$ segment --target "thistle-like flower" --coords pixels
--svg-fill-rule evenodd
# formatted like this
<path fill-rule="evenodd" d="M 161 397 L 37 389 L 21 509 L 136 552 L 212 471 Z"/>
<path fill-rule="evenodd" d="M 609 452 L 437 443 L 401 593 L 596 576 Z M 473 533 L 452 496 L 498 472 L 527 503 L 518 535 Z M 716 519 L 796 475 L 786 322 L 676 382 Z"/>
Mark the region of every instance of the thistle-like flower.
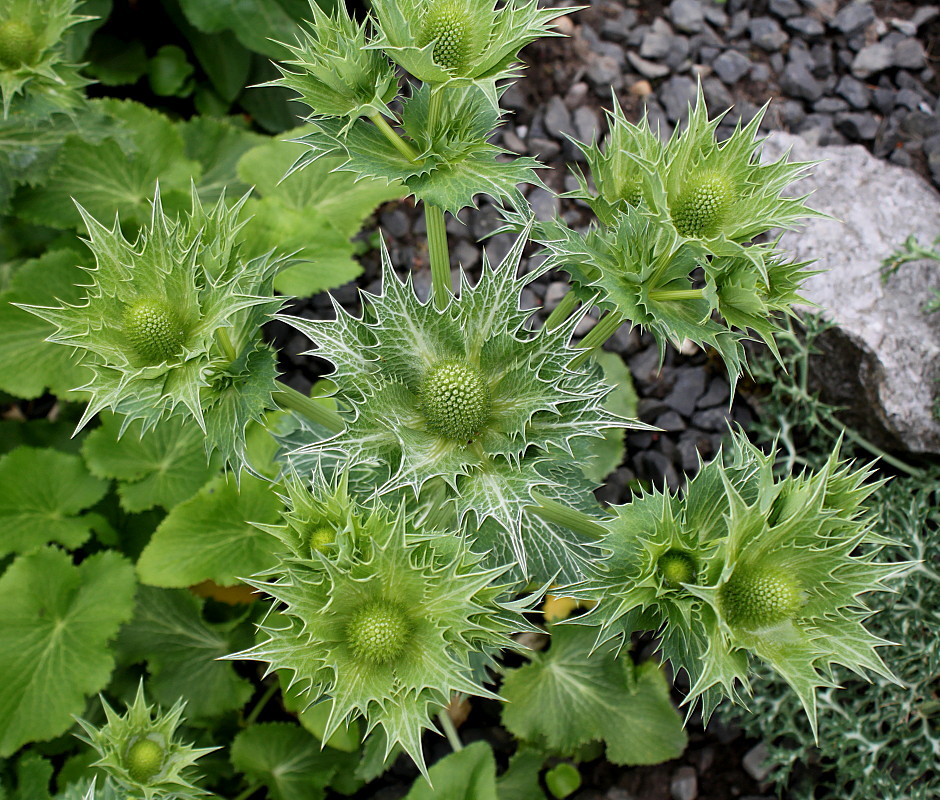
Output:
<path fill-rule="evenodd" d="M 496 82 L 519 74 L 514 68 L 520 50 L 526 45 L 542 37 L 558 35 L 551 26 L 552 21 L 576 9 L 539 8 L 537 0 L 510 0 L 497 8 L 493 0 L 374 0 L 373 9 L 378 21 L 379 38 L 373 46 L 380 47 L 409 73 L 420 80 L 432 84 L 474 82 L 484 90 L 495 108 L 497 103 Z"/>
<path fill-rule="evenodd" d="M 2 97 L 4 119 L 8 115 L 14 98 L 27 92 L 41 102 L 33 104 L 34 108 L 47 110 L 71 108 L 81 99 L 77 90 L 88 82 L 78 76 L 76 66 L 63 63 L 62 37 L 68 29 L 78 23 L 91 18 L 74 14 L 77 4 L 76 0 L 0 0 L 0 97 Z"/>
<path fill-rule="evenodd" d="M 141 418 L 144 430 L 177 413 L 192 417 L 206 433 L 206 450 L 218 449 L 231 464 L 240 464 L 246 425 L 273 405 L 271 399 L 276 371 L 273 352 L 260 340 L 260 326 L 282 306 L 272 291 L 273 276 L 284 262 L 267 256 L 244 262 L 239 259 L 236 237 L 240 226 L 236 221 L 241 202 L 228 209 L 223 198 L 207 212 L 193 190 L 191 215 L 179 220 L 166 218 L 157 191 L 151 221 L 134 245 L 125 239 L 116 220 L 110 231 L 80 208 L 89 231 L 88 245 L 96 257 L 96 267 L 87 270 L 92 279 L 85 303 L 55 307 L 23 306 L 27 310 L 58 326 L 48 340 L 79 349 L 95 377 L 81 389 L 92 395 L 78 428 L 83 427 L 96 413 L 107 407 L 125 416 L 127 424 Z"/>
<path fill-rule="evenodd" d="M 593 610 L 572 622 L 599 625 L 598 642 L 626 638 L 635 630 L 660 629 L 663 656 L 688 674 L 693 685 L 686 702 L 701 702 L 706 720 L 723 696 L 740 702 L 739 683 L 747 689 L 750 655 L 756 656 L 778 672 L 796 691 L 813 727 L 816 723 L 815 689 L 831 685 L 831 666 L 839 663 L 858 673 L 866 669 L 892 680 L 892 675 L 875 649 L 888 643 L 866 631 L 861 623 L 869 613 L 859 597 L 865 592 L 885 590 L 884 581 L 904 570 L 906 565 L 874 561 L 886 541 L 872 531 L 873 520 L 861 505 L 879 483 L 864 483 L 871 473 L 840 463 L 836 452 L 822 470 L 776 481 L 772 472 L 772 459 L 735 434 L 727 467 L 718 459 L 703 468 L 680 497 L 654 492 L 618 509 L 603 545 L 611 555 L 581 587 L 584 595 L 600 602 Z"/>
<path fill-rule="evenodd" d="M 359 117 L 378 113 L 393 116 L 387 105 L 397 94 L 398 82 L 394 68 L 382 52 L 370 48 L 365 23 L 359 24 L 352 19 L 343 3 L 339 3 L 330 16 L 311 0 L 310 7 L 313 18 L 303 31 L 296 45 L 284 44 L 294 55 L 294 59 L 276 65 L 283 76 L 267 85 L 283 86 L 298 92 L 300 100 L 312 109 L 314 117 L 345 117 L 349 126 Z"/>
<path fill-rule="evenodd" d="M 134 701 L 121 717 L 101 698 L 107 721 L 100 729 L 82 719 L 77 720 L 85 733 L 78 736 L 95 749 L 101 758 L 92 765 L 105 769 L 110 779 L 103 785 L 104 797 L 108 796 L 107 788 L 112 780 L 134 797 L 141 797 L 145 800 L 184 800 L 206 796 L 207 792 L 191 782 L 191 768 L 198 759 L 218 748 L 196 748 L 181 743 L 174 734 L 181 721 L 185 703 L 179 700 L 167 713 L 154 713 L 153 706 L 147 705 L 141 681 Z"/>
<path fill-rule="evenodd" d="M 504 570 L 484 570 L 458 537 L 423 527 L 401 505 L 393 512 L 378 501 L 356 507 L 350 506 L 342 488 L 319 487 L 314 481 L 312 502 L 300 499 L 297 483 L 289 490 L 293 503 L 282 528 L 272 531 L 291 553 L 261 579 L 248 581 L 281 603 L 279 613 L 271 613 L 259 627 L 266 640 L 249 650 L 230 657 L 268 661 L 271 670 L 285 669 L 311 705 L 328 696 L 333 702 L 323 739 L 327 740 L 344 721 L 363 717 L 368 729 L 383 729 L 388 750 L 399 743 L 425 772 L 420 740 L 423 730 L 432 728 L 431 720 L 457 692 L 494 698 L 481 684 L 485 677 L 480 667 L 502 648 L 519 648 L 509 635 L 530 627 L 521 614 L 530 603 L 500 601 L 506 590 L 495 584 Z M 334 525 L 335 538 L 328 551 L 314 545 L 301 533 L 309 523 Z M 311 517 L 312 507 L 324 516 Z"/>
<path fill-rule="evenodd" d="M 332 362 L 339 406 L 350 412 L 346 431 L 328 440 L 314 442 L 289 457 L 301 473 L 312 455 L 341 452 L 353 463 L 376 464 L 380 495 L 408 488 L 417 496 L 427 483 L 439 478 L 451 486 L 459 519 L 481 551 L 490 549 L 494 565 L 518 564 L 526 577 L 548 580 L 560 571 L 568 580 L 579 577 L 578 562 L 591 555 L 576 534 L 523 515 L 523 509 L 532 503 L 533 490 L 561 502 L 579 502 L 572 494 L 590 497 L 591 485 L 575 478 L 576 467 L 558 475 L 557 455 L 570 457 L 575 439 L 601 436 L 605 428 L 631 426 L 602 407 L 607 388 L 596 366 L 569 367 L 577 351 L 567 346 L 578 317 L 554 330 L 527 331 L 524 326 L 532 311 L 518 308 L 519 292 L 536 273 L 515 277 L 525 239 L 521 236 L 502 264 L 494 269 L 485 258 L 481 278 L 473 287 L 463 275 L 460 294 L 442 312 L 417 297 L 410 280 L 398 280 L 383 249 L 383 295 L 368 296 L 363 318 L 356 318 L 337 305 L 335 321 L 283 318 L 313 339 L 318 348 L 309 353 Z M 499 535 L 483 524 L 489 519 L 499 525 Z"/>

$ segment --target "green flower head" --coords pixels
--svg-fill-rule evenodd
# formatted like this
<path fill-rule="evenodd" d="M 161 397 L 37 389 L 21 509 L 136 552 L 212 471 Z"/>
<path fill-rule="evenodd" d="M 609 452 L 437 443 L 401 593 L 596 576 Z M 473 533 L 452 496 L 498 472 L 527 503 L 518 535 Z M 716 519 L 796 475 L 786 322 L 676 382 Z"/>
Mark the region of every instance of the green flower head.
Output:
<path fill-rule="evenodd" d="M 535 0 L 510 0 L 497 8 L 493 0 L 376 0 L 373 4 L 380 35 L 374 46 L 380 47 L 409 73 L 420 80 L 432 84 L 452 82 L 474 82 L 482 87 L 496 106 L 496 82 L 517 75 L 515 67 L 520 49 L 538 38 L 555 35 L 550 22 L 576 9 L 540 8 Z"/>
<path fill-rule="evenodd" d="M 663 656 L 688 673 L 693 684 L 687 702 L 701 702 L 706 720 L 723 696 L 739 701 L 739 683 L 748 686 L 750 656 L 756 656 L 779 673 L 798 694 L 813 727 L 816 723 L 815 689 L 830 685 L 833 664 L 841 664 L 860 674 L 866 669 L 892 680 L 892 676 L 875 649 L 887 642 L 867 632 L 861 623 L 869 613 L 858 597 L 865 592 L 885 590 L 884 582 L 904 569 L 906 565 L 874 561 L 885 541 L 871 530 L 873 521 L 861 504 L 879 484 L 864 482 L 871 474 L 839 463 L 835 454 L 821 471 L 777 480 L 773 474 L 773 457 L 757 450 L 736 433 L 724 467 L 720 458 L 702 468 L 681 497 L 654 492 L 618 509 L 603 545 L 611 554 L 597 573 L 583 584 L 585 596 L 600 601 L 597 607 L 574 622 L 600 625 L 599 642 L 615 638 L 627 641 L 634 630 L 660 629 Z"/>
<path fill-rule="evenodd" d="M 529 561 L 545 564 L 538 578 L 547 579 L 560 569 L 573 578 L 577 556 L 565 557 L 567 550 L 581 546 L 560 530 L 547 535 L 543 524 L 523 520 L 523 508 L 531 503 L 533 489 L 565 503 L 575 490 L 591 495 L 583 480 L 550 474 L 557 456 L 571 457 L 573 444 L 585 437 L 599 437 L 606 428 L 630 425 L 604 409 L 603 401 L 608 391 L 596 366 L 570 367 L 576 351 L 567 345 L 579 317 L 556 329 L 533 332 L 524 327 L 532 312 L 518 308 L 520 291 L 535 273 L 516 278 L 524 236 L 498 268 L 485 261 L 479 282 L 472 287 L 464 275 L 459 295 L 443 311 L 418 298 L 410 281 L 396 278 L 384 249 L 383 295 L 365 297 L 364 315 L 359 319 L 337 306 L 335 321 L 284 318 L 312 339 L 318 347 L 310 353 L 332 362 L 339 406 L 348 410 L 347 430 L 333 438 L 309 444 L 293 455 L 298 473 L 312 456 L 340 453 L 351 462 L 375 464 L 380 495 L 409 488 L 417 496 L 429 481 L 444 480 L 455 492 L 455 505 L 461 522 L 494 520 L 503 531 L 500 544 L 479 542 L 482 550 L 492 550 L 495 564 L 517 563 L 527 573 Z M 557 551 L 552 557 L 535 553 L 544 549 Z"/>
<path fill-rule="evenodd" d="M 77 348 L 95 376 L 83 389 L 92 395 L 78 428 L 82 427 L 98 412 L 107 407 L 125 416 L 125 425 L 139 418 L 145 431 L 167 417 L 181 415 L 193 418 L 206 434 L 206 450 L 218 449 L 231 464 L 240 463 L 246 425 L 270 407 L 276 369 L 273 352 L 261 342 L 259 328 L 282 304 L 273 295 L 271 283 L 282 262 L 266 256 L 245 262 L 239 258 L 236 237 L 240 226 L 236 221 L 241 202 L 229 209 L 222 198 L 212 210 L 204 210 L 194 190 L 192 214 L 179 220 L 166 218 L 157 192 L 150 224 L 133 245 L 124 238 L 116 221 L 110 231 L 81 209 L 89 231 L 89 246 L 96 258 L 96 267 L 87 270 L 92 280 L 83 304 L 54 307 L 24 307 L 59 328 L 48 340 Z"/>
<path fill-rule="evenodd" d="M 76 0 L 0 0 L 0 97 L 2 97 L 4 119 L 8 116 L 15 97 L 28 92 L 35 101 L 33 107 L 37 110 L 41 108 L 66 110 L 74 106 L 80 99 L 79 89 L 88 82 L 78 76 L 76 66 L 63 63 L 62 38 L 69 28 L 91 17 L 75 15 Z"/>
<path fill-rule="evenodd" d="M 303 31 L 296 45 L 285 45 L 293 55 L 293 59 L 277 65 L 282 77 L 266 85 L 284 86 L 297 92 L 301 101 L 311 108 L 315 117 L 346 117 L 351 125 L 358 117 L 378 113 L 393 116 L 386 104 L 397 95 L 398 81 L 393 67 L 383 53 L 370 48 L 365 24 L 358 24 L 349 15 L 343 3 L 338 3 L 331 17 L 312 0 L 310 6 L 313 18 Z"/>
<path fill-rule="evenodd" d="M 192 783 L 187 775 L 196 760 L 218 748 L 198 748 L 181 744 L 175 736 L 176 730 L 181 722 L 185 703 L 179 700 L 167 714 L 153 713 L 153 706 L 147 705 L 141 681 L 134 701 L 121 717 L 102 699 L 107 722 L 100 729 L 82 719 L 77 719 L 84 732 L 79 738 L 91 745 L 101 757 L 93 764 L 106 770 L 109 779 L 101 788 L 106 797 L 112 780 L 132 796 L 150 800 L 185 800 L 204 796 L 208 793 Z"/>
<path fill-rule="evenodd" d="M 307 559 L 295 554 L 250 584 L 270 594 L 280 605 L 280 613 L 269 615 L 259 628 L 266 641 L 231 658 L 247 658 L 269 662 L 270 670 L 285 669 L 292 673 L 291 681 L 312 704 L 327 696 L 333 701 L 324 741 L 345 721 L 363 717 L 369 729 L 382 728 L 389 751 L 398 743 L 425 772 L 420 740 L 423 730 L 433 728 L 432 718 L 448 703 L 455 692 L 494 698 L 482 684 L 484 666 L 499 649 L 518 647 L 509 635 L 529 628 L 520 612 L 529 606 L 500 601 L 505 589 L 494 585 L 504 570 L 485 570 L 457 537 L 426 529 L 400 505 L 394 513 L 377 500 L 349 511 L 353 523 L 337 533 L 337 546 L 331 554 L 312 549 Z M 334 495 L 335 489 L 313 490 L 315 495 Z"/>

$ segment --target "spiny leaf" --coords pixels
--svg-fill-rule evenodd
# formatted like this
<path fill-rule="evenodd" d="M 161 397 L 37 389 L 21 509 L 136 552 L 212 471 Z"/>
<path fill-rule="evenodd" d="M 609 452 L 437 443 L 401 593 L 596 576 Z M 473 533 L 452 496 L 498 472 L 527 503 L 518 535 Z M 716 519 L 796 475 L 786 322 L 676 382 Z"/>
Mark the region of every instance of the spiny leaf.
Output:
<path fill-rule="evenodd" d="M 8 756 L 26 742 L 46 740 L 64 733 L 72 724 L 72 715 L 83 711 L 87 697 L 105 686 L 115 663 L 107 645 L 121 624 L 132 616 L 135 585 L 132 566 L 116 553 L 106 552 L 89 557 L 79 566 L 73 566 L 68 554 L 50 547 L 17 558 L 0 579 L 0 614 L 5 622 L 0 628 L 0 755 Z"/>

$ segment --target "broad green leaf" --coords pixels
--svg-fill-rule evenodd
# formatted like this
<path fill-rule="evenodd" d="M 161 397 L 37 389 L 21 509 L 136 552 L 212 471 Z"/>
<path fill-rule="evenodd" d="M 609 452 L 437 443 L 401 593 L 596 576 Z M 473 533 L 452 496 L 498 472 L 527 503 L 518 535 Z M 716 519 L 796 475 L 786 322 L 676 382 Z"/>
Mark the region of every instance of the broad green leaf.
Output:
<path fill-rule="evenodd" d="M 539 774 L 546 758 L 545 754 L 535 749 L 521 747 L 511 758 L 506 772 L 497 779 L 497 791 L 499 800 L 545 800 L 545 795 L 539 784 Z"/>
<path fill-rule="evenodd" d="M 299 726 L 282 723 L 264 723 L 251 726 L 236 736 L 230 751 L 231 760 L 236 770 L 245 774 L 251 782 L 264 784 L 267 788 L 267 796 L 273 800 L 318 800 L 325 796 L 324 789 L 339 766 L 334 754 L 321 750 L 319 742 Z"/>
<path fill-rule="evenodd" d="M 122 86 L 136 83 L 147 71 L 148 63 L 145 48 L 139 39 L 128 40 L 105 34 L 98 34 L 87 57 L 90 62 L 86 71 L 105 86 Z"/>
<path fill-rule="evenodd" d="M 250 699 L 253 691 L 252 684 L 237 674 L 232 662 L 217 660 L 247 644 L 239 638 L 238 623 L 216 624 L 205 622 L 201 612 L 203 602 L 185 590 L 170 590 L 140 587 L 134 618 L 120 633 L 119 647 L 128 662 L 146 661 L 151 675 L 150 690 L 161 705 L 170 706 L 181 698 L 187 700 L 186 715 L 190 718 L 207 717 L 240 708 Z"/>
<path fill-rule="evenodd" d="M 476 742 L 460 750 L 448 755 L 432 767 L 429 772 L 431 784 L 423 777 L 419 777 L 404 800 L 498 800 L 495 772 L 495 760 L 490 746 L 484 742 Z"/>
<path fill-rule="evenodd" d="M 86 282 L 85 274 L 77 265 L 82 258 L 71 249 L 47 251 L 42 257 L 27 262 L 15 273 L 9 291 L 0 295 L 0 328 L 3 332 L 0 342 L 0 389 L 20 397 L 31 399 L 42 395 L 47 388 L 59 397 L 84 397 L 85 393 L 72 391 L 90 379 L 90 371 L 79 365 L 73 349 L 44 341 L 56 331 L 54 326 L 38 317 L 12 305 L 16 303 L 52 306 L 58 300 L 78 304 L 85 292 L 74 284 Z"/>
<path fill-rule="evenodd" d="M 27 751 L 18 760 L 16 766 L 16 789 L 9 795 L 9 800 L 50 800 L 49 786 L 54 769 L 48 759 L 34 752 Z M 5 797 L 2 793 L 2 786 L 0 786 L 0 797 Z"/>
<path fill-rule="evenodd" d="M 259 143 L 265 141 L 264 137 L 246 130 L 227 120 L 199 116 L 179 124 L 178 129 L 183 138 L 187 157 L 201 165 L 202 171 L 197 186 L 200 197 L 205 204 L 215 202 L 224 192 L 233 200 L 251 188 L 238 177 L 236 167 L 241 157 Z"/>
<path fill-rule="evenodd" d="M 357 752 L 361 743 L 361 726 L 359 720 L 353 720 L 347 724 L 342 725 L 324 742 L 324 738 L 333 704 L 332 699 L 327 699 L 311 706 L 297 684 L 288 688 L 288 675 L 282 670 L 278 674 L 281 685 L 285 709 L 297 713 L 300 724 L 325 745 L 344 752 Z"/>
<path fill-rule="evenodd" d="M 600 484 L 623 462 L 625 451 L 625 430 L 617 428 L 606 429 L 603 438 L 584 438 L 575 443 L 583 472 L 593 482 Z M 604 407 L 611 412 L 625 418 L 635 418 L 637 414 L 637 405 L 638 399 L 628 367 L 617 353 L 600 350 L 595 353 L 595 359 L 604 370 L 604 382 L 615 388 L 604 401 Z"/>
<path fill-rule="evenodd" d="M 117 479 L 122 508 L 131 513 L 143 511 L 158 505 L 168 509 L 189 498 L 218 472 L 221 463 L 217 453 L 210 461 L 205 452 L 205 436 L 194 422 L 185 417 L 173 417 L 141 435 L 142 422 L 136 419 L 119 439 L 123 418 L 111 413 L 101 414 L 102 425 L 89 434 L 83 447 L 83 455 L 92 473 L 103 478 Z"/>
<path fill-rule="evenodd" d="M 191 79 L 194 69 L 187 59 L 185 51 L 175 45 L 163 45 L 150 61 L 148 70 L 150 85 L 153 92 L 160 96 L 186 96 L 192 92 L 193 84 Z"/>
<path fill-rule="evenodd" d="M 0 555 L 27 551 L 49 542 L 59 543 L 69 548 L 78 548 L 88 537 L 97 520 L 80 512 L 98 502 L 107 492 L 108 482 L 92 476 L 78 456 L 49 449 L 21 447 L 0 458 Z"/>
<path fill-rule="evenodd" d="M 545 776 L 545 783 L 553 797 L 562 800 L 575 792 L 581 785 L 581 776 L 576 767 L 569 763 L 563 762 L 558 764 L 547 772 Z"/>
<path fill-rule="evenodd" d="M 246 475 L 241 476 L 240 488 L 232 475 L 215 478 L 193 497 L 174 508 L 160 524 L 136 565 L 140 579 L 145 584 L 166 587 L 183 587 L 210 580 L 224 586 L 233 584 L 274 564 L 277 545 L 273 538 L 252 525 L 252 523 L 272 524 L 278 521 L 281 504 L 268 482 Z"/>
<path fill-rule="evenodd" d="M 180 4 L 189 22 L 203 33 L 215 33 L 225 30 L 232 30 L 243 45 L 254 51 L 275 59 L 286 57 L 290 52 L 276 42 L 293 42 L 296 37 L 297 23 L 311 15 L 306 0 L 180 0 Z"/>
<path fill-rule="evenodd" d="M 531 663 L 506 674 L 501 693 L 507 703 L 503 711 L 502 722 L 517 737 L 546 747 L 562 755 L 573 755 L 579 746 L 592 741 L 603 740 L 607 743 L 607 758 L 614 763 L 631 765 L 659 763 L 677 757 L 685 748 L 686 738 L 680 717 L 670 702 L 668 687 L 660 669 L 653 661 L 635 668 L 627 655 L 617 659 L 608 648 L 600 648 L 591 654 L 597 633 L 589 626 L 557 625 L 552 628 L 552 644 L 547 654 L 536 654 Z"/>
<path fill-rule="evenodd" d="M 46 740 L 65 733 L 73 723 L 72 715 L 82 713 L 88 696 L 104 688 L 115 664 L 107 644 L 133 612 L 135 583 L 132 566 L 113 551 L 90 556 L 80 566 L 73 566 L 69 554 L 51 547 L 17 558 L 0 579 L 0 712 L 0 756 L 8 756 L 26 742 Z"/>
<path fill-rule="evenodd" d="M 70 137 L 59 151 L 48 179 L 41 185 L 18 194 L 16 210 L 20 216 L 34 223 L 58 228 L 79 227 L 83 224 L 75 203 L 79 203 L 93 216 L 100 220 L 110 220 L 120 209 L 121 222 L 130 229 L 140 226 L 149 216 L 156 183 L 160 183 L 163 205 L 170 212 L 189 207 L 189 184 L 200 177 L 200 165 L 186 157 L 183 140 L 173 123 L 163 114 L 131 101 L 101 100 L 94 106 L 123 125 L 118 138 L 109 138 L 99 143 L 90 143 L 77 136 Z"/>

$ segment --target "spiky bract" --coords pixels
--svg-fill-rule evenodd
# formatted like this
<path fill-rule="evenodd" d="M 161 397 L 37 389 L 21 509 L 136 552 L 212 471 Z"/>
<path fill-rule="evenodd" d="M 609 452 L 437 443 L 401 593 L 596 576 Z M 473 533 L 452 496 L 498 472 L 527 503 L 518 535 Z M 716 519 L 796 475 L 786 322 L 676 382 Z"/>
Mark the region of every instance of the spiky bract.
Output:
<path fill-rule="evenodd" d="M 297 92 L 301 101 L 311 108 L 313 116 L 344 117 L 350 125 L 356 118 L 376 113 L 392 114 L 387 105 L 397 94 L 398 81 L 393 67 L 381 51 L 370 49 L 365 23 L 359 24 L 349 15 L 344 3 L 338 3 L 331 14 L 326 13 L 312 0 L 310 4 L 312 20 L 307 23 L 295 45 L 285 44 L 294 57 L 276 65 L 282 77 L 266 85 L 284 86 Z"/>
<path fill-rule="evenodd" d="M 185 704 L 181 699 L 166 713 L 154 712 L 154 706 L 146 704 L 142 681 L 134 701 L 120 717 L 102 697 L 107 723 L 99 728 L 82 719 L 77 719 L 84 732 L 79 738 L 91 745 L 101 757 L 92 765 L 103 768 L 110 778 L 102 787 L 102 791 L 113 781 L 133 797 L 140 797 L 144 800 L 185 800 L 204 796 L 208 793 L 191 782 L 193 766 L 197 760 L 218 748 L 196 748 L 181 743 L 176 736 L 176 730 L 181 722 Z"/>
<path fill-rule="evenodd" d="M 28 93 L 38 101 L 32 104 L 32 109 L 67 110 L 77 105 L 81 98 L 78 90 L 88 82 L 79 76 L 75 65 L 63 63 L 64 53 L 62 39 L 67 30 L 76 24 L 90 18 L 73 14 L 78 4 L 77 0 L 0 0 L 0 97 L 3 103 L 3 117 L 7 117 L 15 98 Z"/>
<path fill-rule="evenodd" d="M 724 466 L 720 458 L 702 468 L 681 497 L 655 491 L 619 508 L 603 544 L 610 556 L 583 586 L 584 596 L 598 601 L 600 605 L 572 622 L 599 625 L 598 641 L 628 637 L 635 630 L 661 629 L 662 655 L 690 676 L 692 687 L 686 702 L 701 702 L 706 720 L 723 696 L 739 702 L 740 684 L 748 691 L 749 657 L 752 653 L 778 672 L 796 691 L 813 727 L 816 723 L 815 689 L 831 685 L 831 666 L 839 663 L 860 674 L 866 669 L 890 679 L 891 674 L 875 650 L 887 642 L 867 632 L 861 623 L 869 613 L 858 596 L 885 588 L 884 581 L 904 569 L 904 565 L 874 561 L 886 541 L 872 530 L 873 520 L 862 505 L 878 483 L 863 483 L 872 473 L 839 462 L 836 452 L 820 471 L 776 480 L 771 469 L 773 461 L 736 433 Z M 679 562 L 669 565 L 677 552 L 689 559 L 684 576 Z M 688 580 L 670 580 L 670 573 Z"/>
<path fill-rule="evenodd" d="M 363 717 L 368 729 L 383 728 L 389 751 L 397 743 L 425 770 L 420 741 L 423 730 L 432 728 L 432 719 L 457 692 L 488 697 L 494 696 L 481 685 L 480 660 L 487 661 L 501 649 L 518 647 L 509 635 L 530 628 L 520 613 L 529 605 L 499 601 L 505 590 L 496 584 L 503 570 L 485 570 L 457 537 L 424 527 L 400 505 L 394 513 L 378 501 L 346 510 L 350 524 L 337 532 L 337 548 L 329 554 L 311 553 L 305 558 L 294 553 L 258 580 L 248 581 L 280 602 L 280 612 L 269 615 L 260 627 L 267 640 L 235 657 L 267 661 L 271 668 L 291 671 L 291 679 L 311 704 L 329 696 L 333 702 L 323 741 L 347 720 Z M 317 486 L 314 482 L 313 495 L 324 499 L 338 490 Z"/>
<path fill-rule="evenodd" d="M 534 490 L 565 503 L 579 490 L 590 498 L 590 486 L 572 476 L 576 468 L 556 476 L 556 457 L 565 455 L 570 465 L 571 446 L 575 439 L 601 436 L 605 428 L 630 425 L 604 409 L 603 400 L 609 390 L 595 366 L 569 367 L 576 352 L 567 345 L 579 316 L 556 329 L 531 332 L 524 326 L 532 311 L 518 308 L 519 292 L 536 273 L 515 277 L 525 239 L 520 238 L 499 268 L 485 260 L 480 281 L 473 287 L 463 276 L 460 293 L 442 312 L 418 298 L 410 279 L 402 283 L 396 276 L 383 249 L 383 295 L 365 297 L 365 313 L 358 319 L 337 305 L 335 321 L 283 318 L 309 336 L 318 347 L 310 353 L 332 362 L 339 405 L 349 411 L 346 431 L 326 441 L 313 442 L 292 457 L 299 472 L 312 455 L 340 452 L 353 463 L 376 464 L 379 494 L 410 488 L 416 496 L 428 482 L 440 479 L 451 486 L 458 515 L 473 541 L 482 536 L 495 564 L 517 563 L 527 576 L 532 563 L 539 579 L 547 580 L 560 570 L 569 580 L 578 577 L 577 560 L 588 556 L 578 535 L 522 515 Z M 489 519 L 499 525 L 501 536 L 477 527 Z"/>
<path fill-rule="evenodd" d="M 24 308 L 58 327 L 49 340 L 78 349 L 95 377 L 81 389 L 92 394 L 79 428 L 105 407 L 125 416 L 125 426 L 135 419 L 143 420 L 143 431 L 176 414 L 192 417 L 206 433 L 206 450 L 218 449 L 231 465 L 241 465 L 245 427 L 270 407 L 276 369 L 273 352 L 260 339 L 260 326 L 282 306 L 272 290 L 273 277 L 284 262 L 267 256 L 244 262 L 240 257 L 236 239 L 240 226 L 236 221 L 241 203 L 229 208 L 222 197 L 215 207 L 207 211 L 193 191 L 191 214 L 178 220 L 165 216 L 158 192 L 154 198 L 152 220 L 133 245 L 125 239 L 116 221 L 110 230 L 81 209 L 89 232 L 88 244 L 95 256 L 96 266 L 87 270 L 91 280 L 84 304 Z"/>
<path fill-rule="evenodd" d="M 516 76 L 519 50 L 539 38 L 556 35 L 551 25 L 552 21 L 574 9 L 540 8 L 536 0 L 508 0 L 497 9 L 494 0 L 374 0 L 373 9 L 378 21 L 379 37 L 375 44 L 414 77 L 431 84 L 473 82 L 485 90 L 495 108 L 497 103 L 496 82 Z"/>

